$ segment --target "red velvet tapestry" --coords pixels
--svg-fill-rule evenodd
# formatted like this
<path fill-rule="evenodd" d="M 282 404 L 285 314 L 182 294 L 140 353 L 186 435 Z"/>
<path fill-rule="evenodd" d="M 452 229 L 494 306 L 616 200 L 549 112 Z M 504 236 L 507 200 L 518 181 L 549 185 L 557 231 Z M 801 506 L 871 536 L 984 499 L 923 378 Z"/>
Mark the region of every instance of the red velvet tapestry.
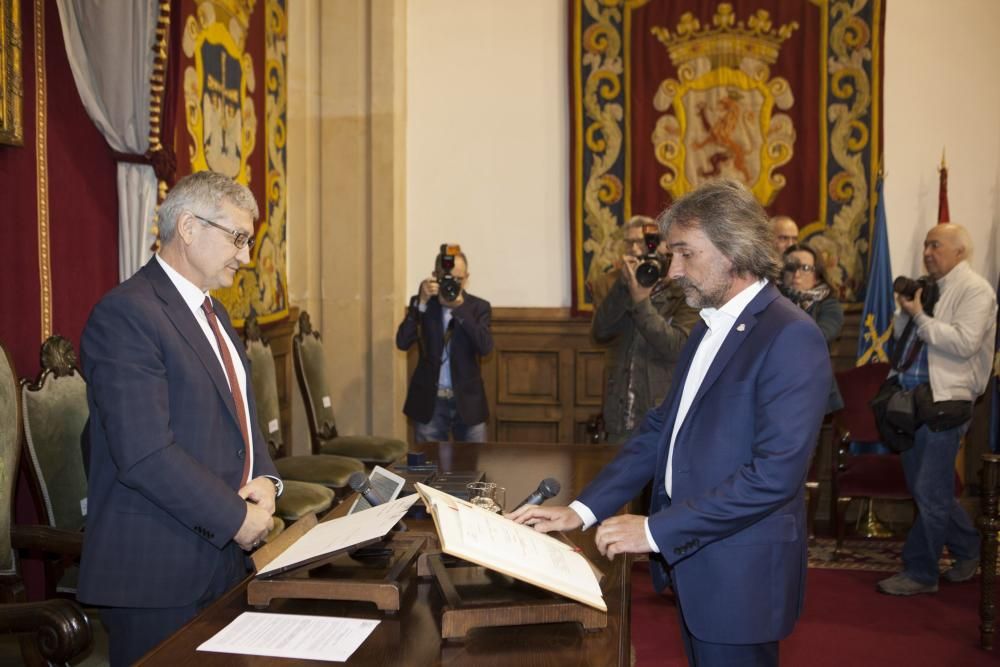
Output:
<path fill-rule="evenodd" d="M 21 0 L 21 18 L 24 145 L 0 145 L 0 200 L 3 204 L 2 235 L 0 250 L 0 341 L 10 352 L 19 375 L 33 378 L 39 371 L 39 349 L 44 339 L 55 332 L 69 338 L 76 348 L 89 312 L 98 299 L 117 283 L 118 264 L 116 170 L 113 154 L 85 111 L 69 67 L 56 4 L 40 0 Z"/>
<path fill-rule="evenodd" d="M 621 225 L 633 215 L 658 216 L 671 202 L 709 179 L 724 177 L 743 181 L 772 215 L 789 214 L 800 226 L 800 237 L 820 250 L 830 282 L 843 301 L 862 299 L 880 145 L 881 64 L 884 0 L 735 0 L 729 3 L 712 0 L 570 0 L 571 176 L 573 307 L 578 313 L 593 310 L 588 285 L 617 264 L 622 254 Z"/>

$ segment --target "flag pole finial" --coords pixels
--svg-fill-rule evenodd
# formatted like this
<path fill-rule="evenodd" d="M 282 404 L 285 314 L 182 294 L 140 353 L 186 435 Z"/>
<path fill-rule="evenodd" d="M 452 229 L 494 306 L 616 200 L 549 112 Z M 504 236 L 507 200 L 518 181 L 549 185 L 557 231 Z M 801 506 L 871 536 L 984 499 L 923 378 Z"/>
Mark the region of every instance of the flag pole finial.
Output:
<path fill-rule="evenodd" d="M 939 170 L 945 170 L 947 169 L 945 156 L 945 147 L 943 147 L 942 150 L 942 155 Z"/>

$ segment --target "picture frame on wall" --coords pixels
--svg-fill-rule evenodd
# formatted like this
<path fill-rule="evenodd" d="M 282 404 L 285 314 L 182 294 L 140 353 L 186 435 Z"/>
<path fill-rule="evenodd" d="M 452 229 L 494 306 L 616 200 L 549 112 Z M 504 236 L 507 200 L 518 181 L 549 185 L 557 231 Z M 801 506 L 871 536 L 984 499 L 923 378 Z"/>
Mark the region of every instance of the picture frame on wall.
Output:
<path fill-rule="evenodd" d="M 23 82 L 21 52 L 22 48 L 22 41 L 20 25 L 20 0 L 0 0 L 0 144 L 23 146 Z"/>

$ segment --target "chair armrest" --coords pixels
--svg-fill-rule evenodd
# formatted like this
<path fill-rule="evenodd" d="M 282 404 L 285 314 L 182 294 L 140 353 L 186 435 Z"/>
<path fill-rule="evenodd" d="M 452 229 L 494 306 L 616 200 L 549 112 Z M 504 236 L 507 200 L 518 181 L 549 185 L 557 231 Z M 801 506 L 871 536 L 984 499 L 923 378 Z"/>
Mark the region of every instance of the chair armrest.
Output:
<path fill-rule="evenodd" d="M 86 651 L 92 642 L 92 631 L 88 619 L 79 605 L 69 599 L 52 599 L 38 602 L 0 604 L 0 633 L 31 633 L 35 638 L 37 647 L 43 657 L 51 664 L 68 664 L 72 659 Z"/>
<path fill-rule="evenodd" d="M 13 548 L 20 550 L 33 550 L 53 554 L 78 558 L 81 554 L 84 538 L 84 533 L 74 532 L 42 525 L 31 525 L 25 526 L 13 525 L 11 529 L 11 541 Z"/>

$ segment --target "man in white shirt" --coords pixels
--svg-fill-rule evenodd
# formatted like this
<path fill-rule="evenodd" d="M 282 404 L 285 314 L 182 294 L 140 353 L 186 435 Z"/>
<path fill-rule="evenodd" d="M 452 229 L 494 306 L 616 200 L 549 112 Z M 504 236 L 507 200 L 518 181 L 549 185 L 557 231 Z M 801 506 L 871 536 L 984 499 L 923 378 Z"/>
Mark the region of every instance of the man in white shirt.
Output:
<path fill-rule="evenodd" d="M 512 518 L 542 531 L 587 528 L 600 521 L 595 540 L 602 554 L 649 553 L 653 578 L 659 590 L 671 582 L 677 597 L 685 649 L 691 665 L 778 665 L 778 641 L 790 634 L 802 607 L 806 566 L 805 476 L 823 416 L 832 375 L 824 337 L 810 317 L 778 293 L 773 283 L 779 269 L 768 219 L 751 192 L 737 182 L 722 180 L 709 183 L 674 203 L 659 219 L 673 254 L 669 276 L 683 288 L 688 305 L 701 309 L 702 321 L 692 331 L 676 367 L 672 389 L 662 405 L 648 414 L 641 429 L 570 507 L 521 508 Z M 652 479 L 653 491 L 649 516 L 614 515 Z"/>
<path fill-rule="evenodd" d="M 937 592 L 939 575 L 938 561 L 945 545 L 955 563 L 943 576 L 947 582 L 957 583 L 973 578 L 979 563 L 980 536 L 970 518 L 954 496 L 954 467 L 962 436 L 968 428 L 974 400 L 986 389 L 991 369 L 996 326 L 997 303 L 993 288 L 967 264 L 973 248 L 968 232 L 960 225 L 948 223 L 934 226 L 925 237 L 923 260 L 929 276 L 935 280 L 940 296 L 931 313 L 925 312 L 922 288 L 911 296 L 896 295 L 900 308 L 893 323 L 898 345 L 903 345 L 898 376 L 901 387 L 912 390 L 922 385 L 929 386 L 935 414 L 948 414 L 948 422 L 935 417 L 920 426 L 914 434 L 914 446 L 901 454 L 907 484 L 919 510 L 903 549 L 904 571 L 878 583 L 878 591 L 896 596 Z"/>
<path fill-rule="evenodd" d="M 249 262 L 258 208 L 250 189 L 221 174 L 200 171 L 177 182 L 159 209 L 161 250 L 137 273 L 105 295 L 92 311 L 82 337 L 83 370 L 88 386 L 90 437 L 87 532 L 80 567 L 78 599 L 102 607 L 102 620 L 109 631 L 111 665 L 130 665 L 247 575 L 247 555 L 268 533 L 281 483 L 259 430 L 247 359 L 223 306 L 209 297 L 209 290 L 231 285 L 239 265 Z"/>

